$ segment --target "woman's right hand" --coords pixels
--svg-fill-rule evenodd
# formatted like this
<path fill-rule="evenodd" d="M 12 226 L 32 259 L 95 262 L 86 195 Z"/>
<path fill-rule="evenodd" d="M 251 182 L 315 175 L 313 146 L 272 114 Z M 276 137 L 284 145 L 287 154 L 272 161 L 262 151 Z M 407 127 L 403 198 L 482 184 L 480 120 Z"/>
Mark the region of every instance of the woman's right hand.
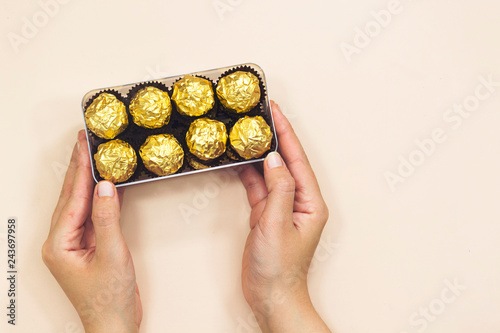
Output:
<path fill-rule="evenodd" d="M 307 285 L 307 273 L 328 216 L 328 209 L 322 197 L 318 183 L 305 153 L 289 122 L 281 112 L 277 103 L 271 102 L 275 126 L 279 141 L 280 154 L 271 152 L 264 161 L 264 176 L 252 165 L 241 168 L 239 175 L 247 191 L 249 203 L 252 209 L 250 220 L 250 231 L 244 251 L 242 273 L 242 282 L 244 295 L 252 309 L 263 332 L 331 332 L 317 313 L 310 300 Z"/>

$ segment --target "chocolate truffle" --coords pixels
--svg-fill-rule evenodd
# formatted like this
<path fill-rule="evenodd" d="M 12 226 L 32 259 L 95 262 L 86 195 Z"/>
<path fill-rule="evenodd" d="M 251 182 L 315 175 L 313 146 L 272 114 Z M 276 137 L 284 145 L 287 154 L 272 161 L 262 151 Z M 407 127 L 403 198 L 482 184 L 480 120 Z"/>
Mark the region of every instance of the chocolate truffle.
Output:
<path fill-rule="evenodd" d="M 86 110 L 85 115 L 85 121 L 88 128 L 100 138 L 109 139 L 114 139 L 119 134 L 123 132 L 128 125 L 128 119 L 125 105 L 120 101 L 119 101 L 115 95 L 108 93 L 101 93 L 97 98 L 96 97 Z"/>
<path fill-rule="evenodd" d="M 137 165 L 137 157 L 133 148 L 127 143 L 121 140 L 116 139 L 102 144 L 98 146 L 98 150 L 94 157 L 96 163 L 96 167 L 101 177 L 114 183 L 124 182 L 130 178 L 135 172 Z"/>
<path fill-rule="evenodd" d="M 188 155 L 187 154 L 186 158 L 189 165 L 196 170 L 200 170 L 210 168 L 210 166 L 203 164 L 200 162 L 196 160 L 192 157 Z"/>
<path fill-rule="evenodd" d="M 218 97 L 224 107 L 233 112 L 238 113 L 246 113 L 256 106 L 259 102 L 261 96 L 261 92 L 259 84 L 259 80 L 255 75 L 250 72 L 238 71 L 223 77 L 220 79 L 216 89 Z"/>
<path fill-rule="evenodd" d="M 261 156 L 270 149 L 273 135 L 269 126 L 261 116 L 250 117 L 246 116 L 238 120 L 231 130 L 229 135 L 231 147 L 243 158 L 246 159 L 257 158 Z"/>
<path fill-rule="evenodd" d="M 192 122 L 186 135 L 186 142 L 190 152 L 200 159 L 205 161 L 217 158 L 225 152 L 227 140 L 227 132 L 224 123 L 219 121 L 206 118 L 201 118 L 195 120 Z"/>
<path fill-rule="evenodd" d="M 173 87 L 174 87 L 172 98 L 180 114 L 193 117 L 202 116 L 212 109 L 215 103 L 212 83 L 205 79 L 189 75 L 185 75 L 182 79 L 174 83 Z"/>
<path fill-rule="evenodd" d="M 169 123 L 172 108 L 170 98 L 167 92 L 164 91 L 152 86 L 147 86 L 136 93 L 131 102 L 129 107 L 134 123 L 142 127 L 150 129 L 159 128 Z"/>
<path fill-rule="evenodd" d="M 139 152 L 145 167 L 150 171 L 159 176 L 164 176 L 172 174 L 178 171 L 183 164 L 184 152 L 181 146 L 175 137 L 170 134 L 161 134 L 157 135 L 153 135 L 149 136 L 141 147 Z"/>

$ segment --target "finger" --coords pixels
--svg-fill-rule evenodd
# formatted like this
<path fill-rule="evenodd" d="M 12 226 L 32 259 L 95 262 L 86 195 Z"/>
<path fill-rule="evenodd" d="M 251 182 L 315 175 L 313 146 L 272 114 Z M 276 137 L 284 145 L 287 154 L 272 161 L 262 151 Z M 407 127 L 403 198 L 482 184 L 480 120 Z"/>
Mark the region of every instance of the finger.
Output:
<path fill-rule="evenodd" d="M 254 229 L 255 227 L 259 222 L 260 218 L 261 218 L 266 205 L 266 200 L 263 200 L 255 205 L 252 209 L 250 215 L 249 223 L 250 229 Z"/>
<path fill-rule="evenodd" d="M 254 163 L 253 166 L 260 175 L 263 175 L 264 173 L 263 167 L 263 163 Z"/>
<path fill-rule="evenodd" d="M 264 162 L 264 172 L 265 182 L 269 193 L 267 197 L 266 204 L 259 223 L 268 224 L 274 226 L 293 225 L 293 214 L 295 190 L 295 183 L 293 178 L 280 155 L 275 152 L 271 152 L 266 158 Z"/>
<path fill-rule="evenodd" d="M 117 191 L 115 186 L 110 181 L 102 181 L 95 187 L 92 212 L 92 219 L 96 240 L 96 255 L 101 260 L 111 260 L 121 253 L 120 251 L 124 249 L 124 241 L 120 226 L 120 205 Z"/>
<path fill-rule="evenodd" d="M 84 234 L 80 242 L 80 249 L 86 249 L 95 248 L 96 243 L 95 238 L 95 233 L 93 224 L 90 216 L 89 216 L 84 224 Z"/>
<path fill-rule="evenodd" d="M 238 169 L 238 173 L 239 177 L 247 192 L 247 195 L 250 206 L 253 208 L 260 202 L 267 198 L 268 192 L 263 176 L 257 171 L 253 165 L 244 165 Z"/>
<path fill-rule="evenodd" d="M 119 188 L 117 188 L 118 197 L 119 199 L 120 209 L 121 209 L 123 202 L 125 190 L 125 188 L 121 187 Z"/>
<path fill-rule="evenodd" d="M 55 208 L 51 223 L 51 229 L 52 229 L 60 214 L 64 206 L 67 202 L 70 196 L 74 178 L 78 162 L 78 155 L 80 136 L 85 134 L 82 129 L 78 134 L 77 141 L 74 147 L 71 158 L 70 163 L 66 172 L 65 177 L 56 208 Z"/>
<path fill-rule="evenodd" d="M 295 180 L 297 194 L 304 197 L 305 201 L 309 201 L 315 199 L 322 199 L 320 189 L 318 183 L 308 159 L 304 150 L 289 121 L 282 113 L 279 106 L 273 101 L 271 101 L 274 122 L 279 142 L 279 148 L 287 167 Z M 302 198 L 297 198 L 300 202 Z"/>
<path fill-rule="evenodd" d="M 67 234 L 80 228 L 88 217 L 90 212 L 94 182 L 93 182 L 90 164 L 90 159 L 88 149 L 85 148 L 86 142 L 85 135 L 79 137 L 79 141 L 78 142 L 80 147 L 77 154 L 77 164 L 73 181 L 71 188 L 70 194 L 55 223 L 54 228 L 61 234 Z"/>

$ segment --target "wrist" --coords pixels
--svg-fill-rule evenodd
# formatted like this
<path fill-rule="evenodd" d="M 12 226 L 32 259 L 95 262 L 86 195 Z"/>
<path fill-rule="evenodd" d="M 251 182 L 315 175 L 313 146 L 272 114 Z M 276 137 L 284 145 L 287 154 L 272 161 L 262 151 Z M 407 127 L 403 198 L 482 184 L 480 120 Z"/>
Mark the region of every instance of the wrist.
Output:
<path fill-rule="evenodd" d="M 308 332 L 306 324 L 312 313 L 316 313 L 309 296 L 307 285 L 291 288 L 275 288 L 266 292 L 264 296 L 260 296 L 253 300 L 253 302 L 249 303 L 263 333 L 273 332 L 285 332 L 289 333 L 298 332 Z"/>
<path fill-rule="evenodd" d="M 277 288 L 267 293 L 267 297 L 261 297 L 254 301 L 250 305 L 258 323 L 263 333 L 304 333 L 308 332 L 321 333 L 329 333 L 331 332 L 316 311 L 311 301 L 307 287 L 307 282 L 303 284 L 298 284 L 294 286 L 288 286 L 288 288 Z"/>
<path fill-rule="evenodd" d="M 136 327 L 132 327 L 120 325 L 108 324 L 110 325 L 95 326 L 95 325 L 91 327 L 87 326 L 84 326 L 85 332 L 88 333 L 138 333 L 140 328 Z"/>
<path fill-rule="evenodd" d="M 107 319 L 102 317 L 100 320 L 90 323 L 91 322 L 83 323 L 84 327 L 86 333 L 136 333 L 140 331 L 138 325 L 133 324 L 122 318 L 111 318 Z"/>

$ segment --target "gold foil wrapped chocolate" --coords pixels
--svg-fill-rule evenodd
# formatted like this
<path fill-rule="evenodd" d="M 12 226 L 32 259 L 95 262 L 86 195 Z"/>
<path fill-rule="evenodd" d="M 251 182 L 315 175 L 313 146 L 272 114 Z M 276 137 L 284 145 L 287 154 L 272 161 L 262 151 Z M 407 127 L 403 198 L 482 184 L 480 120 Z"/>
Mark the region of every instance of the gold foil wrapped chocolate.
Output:
<path fill-rule="evenodd" d="M 133 148 L 127 143 L 121 140 L 116 139 L 99 145 L 98 150 L 94 157 L 96 163 L 96 167 L 101 177 L 114 183 L 124 182 L 130 178 L 135 172 L 137 165 L 137 157 Z"/>
<path fill-rule="evenodd" d="M 198 170 L 207 169 L 211 167 L 203 164 L 193 158 L 188 155 L 186 158 L 190 166 L 196 170 Z"/>
<path fill-rule="evenodd" d="M 269 126 L 261 116 L 251 117 L 246 116 L 238 120 L 231 130 L 229 137 L 231 146 L 242 158 L 246 159 L 257 158 L 261 156 L 270 149 L 273 135 Z"/>
<path fill-rule="evenodd" d="M 190 152 L 201 160 L 209 160 L 217 158 L 225 152 L 227 140 L 227 132 L 224 123 L 207 118 L 201 118 L 195 120 L 192 122 L 186 135 L 186 142 Z"/>
<path fill-rule="evenodd" d="M 134 123 L 142 127 L 152 129 L 159 128 L 169 123 L 172 108 L 170 98 L 167 92 L 152 86 L 147 86 L 136 93 L 131 102 L 129 107 Z"/>
<path fill-rule="evenodd" d="M 88 107 L 85 112 L 85 121 L 88 128 L 100 138 L 109 139 L 114 139 L 116 136 L 124 131 L 128 125 L 128 119 L 125 105 L 112 94 L 108 93 L 101 93 Z"/>
<path fill-rule="evenodd" d="M 210 110 L 212 109 L 215 103 L 212 83 L 205 79 L 189 75 L 185 75 L 182 79 L 174 83 L 174 88 L 172 96 L 172 99 L 176 105 L 178 112 L 183 115 L 195 117 L 204 115 Z"/>
<path fill-rule="evenodd" d="M 236 113 L 246 113 L 256 106 L 259 102 L 261 96 L 261 92 L 259 84 L 259 80 L 253 73 L 242 71 L 237 71 L 220 79 L 216 89 L 218 98 L 226 108 Z"/>
<path fill-rule="evenodd" d="M 140 155 L 146 168 L 159 176 L 164 176 L 172 174 L 178 171 L 183 164 L 184 152 L 181 146 L 174 136 L 170 134 L 161 134 L 157 135 L 150 135 L 140 149 Z"/>

